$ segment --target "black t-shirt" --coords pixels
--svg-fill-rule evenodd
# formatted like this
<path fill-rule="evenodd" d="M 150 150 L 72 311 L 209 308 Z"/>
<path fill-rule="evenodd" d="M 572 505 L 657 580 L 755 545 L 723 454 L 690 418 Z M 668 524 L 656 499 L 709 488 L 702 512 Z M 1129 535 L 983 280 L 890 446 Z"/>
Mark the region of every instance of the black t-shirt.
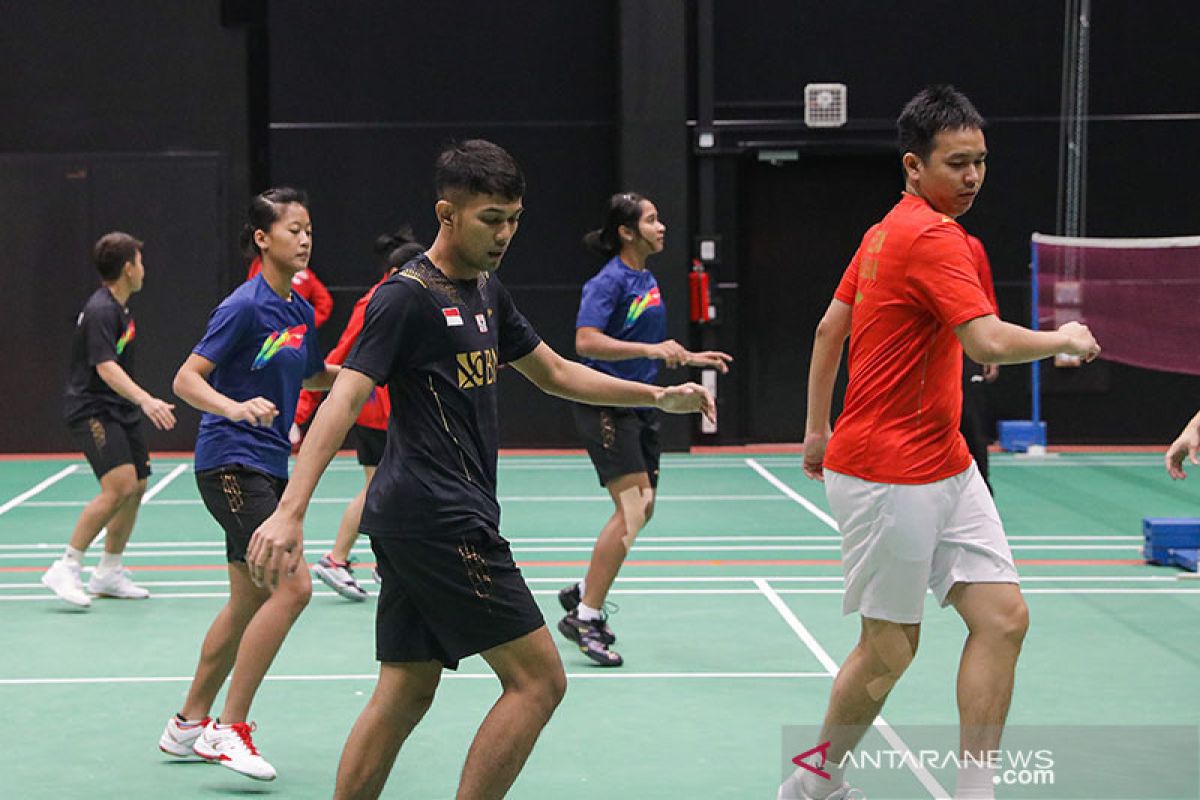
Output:
<path fill-rule="evenodd" d="M 73 335 L 70 368 L 64 395 L 64 417 L 69 422 L 103 413 L 124 424 L 136 424 L 140 418 L 140 409 L 111 389 L 99 376 L 95 365 L 114 360 L 128 375 L 133 373 L 136 330 L 133 317 L 128 308 L 121 305 L 107 288 L 102 286 L 91 295 L 77 319 L 76 327 Z"/>
<path fill-rule="evenodd" d="M 496 377 L 500 364 L 526 357 L 541 340 L 516 308 L 508 292 L 494 275 L 486 273 L 471 281 L 451 281 L 424 256 L 420 256 L 379 287 L 367 307 L 362 335 L 343 365 L 388 386 L 392 406 L 384 455 L 370 484 L 360 526 L 365 533 L 383 537 L 440 537 L 481 529 L 499 532 L 500 508 L 496 496 L 498 434 Z"/>

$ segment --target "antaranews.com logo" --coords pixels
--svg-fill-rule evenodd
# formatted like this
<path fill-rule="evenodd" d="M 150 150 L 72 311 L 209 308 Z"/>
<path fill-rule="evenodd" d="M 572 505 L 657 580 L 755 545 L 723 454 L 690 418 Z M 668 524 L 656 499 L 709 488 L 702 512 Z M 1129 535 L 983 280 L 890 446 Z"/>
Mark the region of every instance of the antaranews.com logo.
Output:
<path fill-rule="evenodd" d="M 958 726 L 896 726 L 885 729 L 870 728 L 857 747 L 840 758 L 842 770 L 834 770 L 831 740 L 846 741 L 839 730 L 824 732 L 817 726 L 788 726 L 783 729 L 780 782 L 801 778 L 810 786 L 833 779 L 834 772 L 867 797 L 901 800 L 908 798 L 953 797 L 959 775 L 984 770 L 996 788 L 997 798 L 1043 800 L 1171 800 L 1200 798 L 1200 728 L 1193 726 L 1011 726 L 1004 731 L 1000 746 L 978 753 L 964 753 L 959 747 Z M 1130 770 L 1130 764 L 1170 765 L 1170 769 Z"/>

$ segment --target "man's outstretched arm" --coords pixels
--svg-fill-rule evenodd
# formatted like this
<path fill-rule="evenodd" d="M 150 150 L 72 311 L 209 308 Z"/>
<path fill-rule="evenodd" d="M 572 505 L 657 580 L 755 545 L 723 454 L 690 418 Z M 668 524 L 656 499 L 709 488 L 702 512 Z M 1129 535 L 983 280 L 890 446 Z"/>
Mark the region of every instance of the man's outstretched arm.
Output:
<path fill-rule="evenodd" d="M 375 385 L 374 379 L 352 369 L 342 369 L 327 397 L 321 405 L 299 452 L 292 475 L 275 511 L 254 533 L 247 552 L 246 562 L 253 580 L 259 585 L 275 586 L 282 575 L 291 574 L 303 564 L 303 519 L 317 483 L 337 451 Z"/>
<path fill-rule="evenodd" d="M 645 406 L 658 408 L 669 413 L 702 413 L 710 419 L 715 419 L 715 406 L 709 392 L 697 383 L 686 383 L 668 387 L 663 387 L 615 378 L 586 366 L 563 358 L 543 342 L 527 355 L 513 362 L 513 366 L 545 393 L 566 399 L 596 405 L 635 407 Z"/>

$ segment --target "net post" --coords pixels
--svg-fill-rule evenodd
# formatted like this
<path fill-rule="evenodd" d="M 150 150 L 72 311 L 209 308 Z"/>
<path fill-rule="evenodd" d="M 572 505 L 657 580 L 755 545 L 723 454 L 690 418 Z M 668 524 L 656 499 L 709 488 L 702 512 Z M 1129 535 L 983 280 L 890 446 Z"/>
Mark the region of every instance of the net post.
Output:
<path fill-rule="evenodd" d="M 1039 330 L 1039 263 L 1036 236 L 1031 236 L 1031 329 L 1035 331 Z M 1041 405 L 1040 390 L 1040 361 L 1034 360 L 1031 364 L 1032 421 L 1035 425 L 1040 422 Z"/>

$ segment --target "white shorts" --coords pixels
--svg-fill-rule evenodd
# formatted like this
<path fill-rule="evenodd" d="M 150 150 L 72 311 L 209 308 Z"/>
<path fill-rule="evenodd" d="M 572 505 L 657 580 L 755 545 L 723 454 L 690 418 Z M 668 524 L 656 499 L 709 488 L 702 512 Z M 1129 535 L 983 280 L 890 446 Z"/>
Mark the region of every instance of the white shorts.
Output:
<path fill-rule="evenodd" d="M 827 498 L 842 535 L 842 556 L 845 588 L 843 613 L 859 612 L 863 617 L 908 624 L 921 622 L 926 588 L 932 591 L 943 608 L 954 583 L 1020 583 L 995 504 L 974 462 L 962 473 L 934 483 L 914 485 L 876 483 L 825 470 Z"/>

